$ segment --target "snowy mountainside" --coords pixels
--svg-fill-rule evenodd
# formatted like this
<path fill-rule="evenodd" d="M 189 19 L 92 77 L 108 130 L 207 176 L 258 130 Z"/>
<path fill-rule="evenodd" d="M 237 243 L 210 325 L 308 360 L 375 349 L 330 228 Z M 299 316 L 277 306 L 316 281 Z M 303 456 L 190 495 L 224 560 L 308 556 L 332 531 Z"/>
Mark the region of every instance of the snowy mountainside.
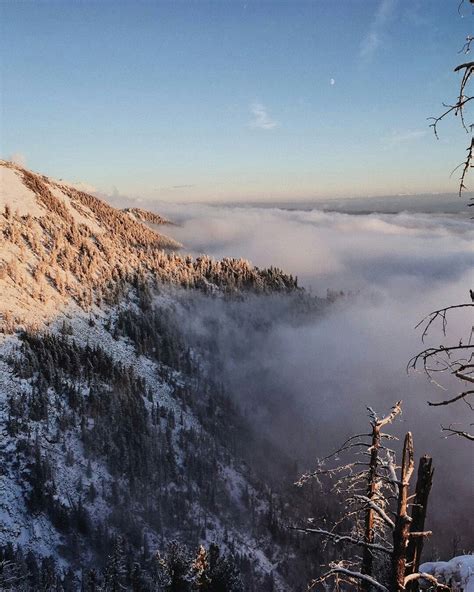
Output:
<path fill-rule="evenodd" d="M 153 212 L 148 211 L 141 208 L 135 208 L 125 208 L 123 211 L 127 213 L 131 216 L 143 222 L 148 222 L 152 224 L 161 225 L 169 225 L 173 224 L 170 220 Z"/>
<path fill-rule="evenodd" d="M 35 322 L 54 317 L 56 311 L 74 302 L 81 309 L 88 310 L 92 305 L 115 300 L 133 283 L 144 277 L 153 285 L 170 284 L 207 290 L 233 290 L 242 288 L 260 292 L 279 290 L 295 290 L 296 280 L 277 269 L 260 270 L 244 260 L 228 259 L 217 261 L 205 256 L 194 259 L 177 253 L 181 245 L 151 228 L 144 220 L 149 218 L 144 211 L 127 212 L 115 208 L 94 196 L 78 190 L 71 186 L 25 169 L 10 162 L 0 161 L 0 288 L 2 295 L 0 310 L 0 320 L 8 326 Z"/>
<path fill-rule="evenodd" d="M 59 568 L 95 565 L 105 561 L 115 535 L 122 535 L 133 553 L 143 553 L 144 539 L 152 550 L 177 537 L 189 545 L 216 543 L 237 557 L 240 565 L 245 566 L 248 590 L 294 590 L 296 560 L 286 556 L 294 543 L 284 527 L 280 502 L 239 456 L 249 429 L 226 393 L 204 368 L 209 365 L 201 353 L 189 351 L 173 321 L 173 301 L 162 295 L 151 307 L 144 294 L 107 309 L 97 309 L 89 315 L 62 315 L 43 330 L 22 332 L 4 337 L 0 351 L 1 434 L 0 465 L 1 515 L 0 548 L 13 542 L 41 557 L 53 556 Z M 309 576 L 301 578 L 302 586 Z"/>
<path fill-rule="evenodd" d="M 145 211 L 123 212 L 69 185 L 32 172 L 11 163 L 0 161 L 0 504 L 0 584 L 10 590 L 108 590 L 111 548 L 119 548 L 129 568 L 117 576 L 120 585 L 145 592 L 153 589 L 157 549 L 163 552 L 174 538 L 193 549 L 216 544 L 233 559 L 241 573 L 245 591 L 304 589 L 310 573 L 310 562 L 296 560 L 296 547 L 305 558 L 305 543 L 284 527 L 284 502 L 247 461 L 252 458 L 251 446 L 263 438 L 246 420 L 224 386 L 209 345 L 186 341 L 178 314 L 180 293 L 192 302 L 194 292 L 208 299 L 246 298 L 245 294 L 302 297 L 294 279 L 277 269 L 257 269 L 245 260 L 225 259 L 219 262 L 205 256 L 194 259 L 176 252 L 180 245 L 149 226 L 168 222 L 149 217 Z M 85 588 L 85 575 L 104 587 Z M 7 565 L 13 574 L 1 579 Z M 136 568 L 143 571 L 138 586 Z"/>

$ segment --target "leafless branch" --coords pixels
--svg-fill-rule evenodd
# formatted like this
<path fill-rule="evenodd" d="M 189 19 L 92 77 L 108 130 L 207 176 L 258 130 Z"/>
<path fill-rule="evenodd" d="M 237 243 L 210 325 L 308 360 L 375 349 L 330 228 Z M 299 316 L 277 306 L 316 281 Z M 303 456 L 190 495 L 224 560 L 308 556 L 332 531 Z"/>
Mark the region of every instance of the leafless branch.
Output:
<path fill-rule="evenodd" d="M 451 404 L 463 399 L 465 400 L 465 397 L 474 394 L 474 390 L 470 390 L 461 393 L 455 396 L 450 399 L 446 399 L 442 401 L 436 402 L 428 401 L 428 405 L 431 406 L 443 406 Z M 468 405 L 472 408 L 470 404 L 468 402 Z"/>
<path fill-rule="evenodd" d="M 462 126 L 466 132 L 472 132 L 473 125 L 466 125 L 464 114 L 466 106 L 474 97 L 466 95 L 467 87 L 471 80 L 471 78 L 474 73 L 474 62 L 471 61 L 460 64 L 453 69 L 455 73 L 462 72 L 462 77 L 459 86 L 458 95 L 454 104 L 443 104 L 447 108 L 440 116 L 427 118 L 433 122 L 430 125 L 433 129 L 436 138 L 439 139 L 438 132 L 438 124 L 449 115 L 459 116 Z M 471 137 L 470 143 L 467 149 L 467 154 L 466 158 L 459 166 L 455 168 L 452 174 L 461 167 L 462 171 L 459 183 L 459 196 L 461 196 L 463 191 L 467 188 L 465 182 L 468 171 L 473 165 L 472 163 L 474 155 L 474 137 Z M 468 36 L 464 45 L 459 53 L 469 53 L 473 37 Z"/>
<path fill-rule="evenodd" d="M 472 36 L 468 35 L 466 38 L 466 42 L 458 53 L 462 53 L 466 54 L 470 52 L 472 42 L 474 39 Z"/>
<path fill-rule="evenodd" d="M 447 427 L 441 426 L 442 431 L 447 432 L 449 436 L 454 435 L 460 436 L 467 439 L 467 440 L 474 441 L 474 434 L 472 434 L 463 430 L 461 430 L 454 428 L 451 423 L 451 425 Z"/>
<path fill-rule="evenodd" d="M 341 565 L 337 564 L 332 566 L 330 570 L 323 576 L 317 580 L 313 581 L 313 586 L 317 583 L 321 583 L 330 578 L 339 575 L 343 575 L 356 580 L 360 581 L 365 582 L 383 592 L 389 592 L 388 588 L 369 575 L 347 569 Z"/>
<path fill-rule="evenodd" d="M 432 127 L 436 138 L 439 139 L 438 130 L 438 124 L 448 115 L 453 112 L 456 116 L 460 109 L 461 111 L 467 103 L 474 99 L 474 97 L 465 97 L 461 102 L 453 105 L 444 104 L 442 105 L 448 109 L 439 116 L 426 118 L 430 121 L 434 121 L 428 127 Z"/>
<path fill-rule="evenodd" d="M 462 164 L 462 173 L 460 179 L 459 192 L 459 197 L 463 196 L 462 195 L 462 191 L 466 189 L 465 180 L 468 170 L 473 166 L 472 163 L 474 152 L 474 137 L 473 137 L 468 148 L 466 149 L 467 155 L 466 160 Z"/>
<path fill-rule="evenodd" d="M 392 552 L 392 549 L 376 543 L 368 543 L 361 539 L 356 538 L 349 535 L 342 535 L 324 529 L 316 528 L 296 527 L 292 527 L 290 529 L 309 534 L 317 534 L 329 538 L 335 543 L 348 543 L 354 545 L 368 548 L 374 551 L 377 551 L 389 554 Z"/>
<path fill-rule="evenodd" d="M 422 336 L 422 342 L 426 337 L 430 328 L 435 321 L 439 319 L 441 320 L 443 334 L 446 335 L 447 321 L 446 317 L 448 312 L 457 309 L 465 308 L 467 307 L 474 308 L 474 303 L 467 303 L 463 304 L 455 305 L 448 306 L 438 310 L 432 312 L 421 320 L 415 327 L 415 330 L 424 325 Z"/>
<path fill-rule="evenodd" d="M 474 360 L 473 325 L 466 343 L 461 338 L 457 344 L 428 347 L 410 359 L 407 366 L 407 371 L 416 371 L 420 369 L 424 372 L 430 381 L 446 392 L 447 388 L 441 384 L 441 379 L 437 377 L 447 374 L 467 383 L 474 384 Z M 447 333 L 448 319 L 448 313 L 458 310 L 466 311 L 474 307 L 474 290 L 469 290 L 473 302 L 449 306 L 435 310 L 421 320 L 415 328 L 423 327 L 422 339 L 423 343 L 435 323 L 439 320 L 444 337 Z M 470 388 L 446 397 L 439 401 L 428 401 L 428 405 L 435 407 L 451 405 L 460 401 L 465 403 L 474 412 L 474 405 L 471 398 L 474 394 L 474 389 Z M 470 440 L 474 440 L 474 436 L 464 429 L 457 429 L 451 426 L 442 429 L 452 435 L 458 435 Z M 474 138 L 471 143 L 471 148 L 474 152 Z"/>
<path fill-rule="evenodd" d="M 355 495 L 354 498 L 366 502 L 367 506 L 374 510 L 379 516 L 390 528 L 394 528 L 394 522 L 380 506 L 376 504 L 373 500 L 366 496 L 362 495 Z"/>
<path fill-rule="evenodd" d="M 449 586 L 442 584 L 433 575 L 421 572 L 410 574 L 406 576 L 404 581 L 405 585 L 411 581 L 415 581 L 421 579 L 427 580 L 438 588 L 448 590 L 452 590 Z"/>
<path fill-rule="evenodd" d="M 402 411 L 401 404 L 402 406 L 402 401 L 398 401 L 391 409 L 390 413 L 384 417 L 380 419 L 378 417 L 374 410 L 370 407 L 367 407 L 371 421 L 371 425 L 381 428 L 386 425 L 393 422 L 393 421 Z"/>
<path fill-rule="evenodd" d="M 431 347 L 424 350 L 413 357 L 408 363 L 407 369 L 416 369 L 420 362 L 423 362 L 424 368 L 430 370 L 427 363 L 430 359 L 439 355 L 440 354 L 444 354 L 450 359 L 453 352 L 471 352 L 471 358 L 474 354 L 474 345 L 464 345 L 451 346 L 447 346 L 441 345 L 437 347 Z M 453 364 L 457 363 L 458 367 L 455 371 L 459 371 L 459 367 L 463 366 L 460 360 L 456 360 L 453 362 L 446 363 L 444 370 L 452 368 Z M 431 371 L 440 371 L 435 369 Z"/>

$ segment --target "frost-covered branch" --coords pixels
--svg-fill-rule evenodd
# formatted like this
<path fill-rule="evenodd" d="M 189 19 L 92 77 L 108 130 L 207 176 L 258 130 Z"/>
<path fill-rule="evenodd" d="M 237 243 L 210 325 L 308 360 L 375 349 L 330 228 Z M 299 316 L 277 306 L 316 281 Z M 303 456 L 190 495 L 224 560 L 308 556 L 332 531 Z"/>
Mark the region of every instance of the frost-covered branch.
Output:
<path fill-rule="evenodd" d="M 439 582 L 436 577 L 430 574 L 423 572 L 419 572 L 410 574 L 405 577 L 404 581 L 405 587 L 409 583 L 421 579 L 425 580 L 429 582 L 438 588 L 447 590 L 451 590 L 450 587 Z"/>
<path fill-rule="evenodd" d="M 355 498 L 365 502 L 367 505 L 369 507 L 377 513 L 385 522 L 390 528 L 394 528 L 394 522 L 381 507 L 376 504 L 373 500 L 366 496 L 362 495 L 354 495 Z"/>
<path fill-rule="evenodd" d="M 335 576 L 342 575 L 352 579 L 358 580 L 360 582 L 364 582 L 370 586 L 372 586 L 383 592 L 389 592 L 389 589 L 374 578 L 366 574 L 348 569 L 339 564 L 334 564 L 331 568 L 326 574 L 317 580 L 313 581 L 313 586 L 318 583 L 321 583 L 330 578 Z"/>
<path fill-rule="evenodd" d="M 356 538 L 349 535 L 341 535 L 324 529 L 316 528 L 292 527 L 292 529 L 301 532 L 311 534 L 317 534 L 329 538 L 335 543 L 347 543 L 358 546 L 365 547 L 372 550 L 390 554 L 393 551 L 390 547 L 375 543 L 369 543 L 361 539 Z"/>
<path fill-rule="evenodd" d="M 312 584 L 323 584 L 329 577 L 340 577 L 340 581 L 353 584 L 356 579 L 362 592 L 373 592 L 373 587 L 394 592 L 404 592 L 404 578 L 418 569 L 423 540 L 432 533 L 424 528 L 428 498 L 433 472 L 430 457 L 424 456 L 420 460 L 415 493 L 410 492 L 410 486 L 415 466 L 413 440 L 410 432 L 405 435 L 401 467 L 396 465 L 395 452 L 382 445 L 382 437 L 395 438 L 381 432 L 381 427 L 390 424 L 401 412 L 401 402 L 397 402 L 388 414 L 380 419 L 372 408 L 368 408 L 372 430 L 366 451 L 358 452 L 350 445 L 358 443 L 361 437 L 367 438 L 368 434 L 358 435 L 347 439 L 340 450 L 368 457 L 367 470 L 354 472 L 354 466 L 362 464 L 357 462 L 349 463 L 324 469 L 326 475 L 331 481 L 330 492 L 340 494 L 343 506 L 339 519 L 332 521 L 331 526 L 292 527 L 299 532 L 318 535 L 343 547 L 345 556 L 331 565 L 327 573 Z M 354 547 L 362 549 L 361 558 Z M 328 459 L 337 460 L 332 454 Z M 387 562 L 392 566 L 386 570 Z M 321 473 L 318 469 L 313 475 Z"/>

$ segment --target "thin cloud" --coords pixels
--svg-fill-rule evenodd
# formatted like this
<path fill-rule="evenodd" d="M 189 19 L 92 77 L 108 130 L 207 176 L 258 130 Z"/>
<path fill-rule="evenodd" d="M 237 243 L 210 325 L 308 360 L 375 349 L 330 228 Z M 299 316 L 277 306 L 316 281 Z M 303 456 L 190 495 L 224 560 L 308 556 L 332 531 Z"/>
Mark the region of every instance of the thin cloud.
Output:
<path fill-rule="evenodd" d="M 361 43 L 359 54 L 360 58 L 364 61 L 370 61 L 382 45 L 384 40 L 386 27 L 392 17 L 395 8 L 396 0 L 381 0 L 381 1 L 376 11 L 368 31 Z"/>
<path fill-rule="evenodd" d="M 427 130 L 400 130 L 398 131 L 393 131 L 389 136 L 385 138 L 385 144 L 386 148 L 392 148 L 404 144 L 410 143 L 414 141 L 418 140 L 427 135 Z"/>
<path fill-rule="evenodd" d="M 26 157 L 23 153 L 17 152 L 12 154 L 11 154 L 8 160 L 9 160 L 15 164 L 20 165 L 18 166 L 25 167 L 26 165 L 26 161 L 27 161 Z"/>
<path fill-rule="evenodd" d="M 86 182 L 80 181 L 76 182 L 68 182 L 67 184 L 73 187 L 78 190 L 83 192 L 92 194 L 93 193 L 97 193 L 99 189 L 95 186 Z"/>
<path fill-rule="evenodd" d="M 268 113 L 267 108 L 263 104 L 259 103 L 255 103 L 251 105 L 250 110 L 254 118 L 250 123 L 249 126 L 253 128 L 260 129 L 268 130 L 276 128 L 279 124 L 274 120 L 272 119 Z"/>

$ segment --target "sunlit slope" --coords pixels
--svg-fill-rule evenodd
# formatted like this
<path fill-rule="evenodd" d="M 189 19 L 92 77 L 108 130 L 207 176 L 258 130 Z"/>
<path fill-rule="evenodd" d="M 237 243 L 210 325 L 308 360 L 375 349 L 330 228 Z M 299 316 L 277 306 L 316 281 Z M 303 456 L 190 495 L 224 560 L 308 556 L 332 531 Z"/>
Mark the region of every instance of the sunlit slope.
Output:
<path fill-rule="evenodd" d="M 1 294 L 0 313 L 5 328 L 52 316 L 58 308 L 72 302 L 86 310 L 95 304 L 114 301 L 137 281 L 151 282 L 155 285 L 163 283 L 209 290 L 251 289 L 257 291 L 294 290 L 295 280 L 276 269 L 260 270 L 244 260 L 226 259 L 215 261 L 207 257 L 193 258 L 176 253 L 182 245 L 149 227 L 143 215 L 115 208 L 95 196 L 82 192 L 71 186 L 25 169 L 10 162 L 0 161 L 0 290 Z"/>

